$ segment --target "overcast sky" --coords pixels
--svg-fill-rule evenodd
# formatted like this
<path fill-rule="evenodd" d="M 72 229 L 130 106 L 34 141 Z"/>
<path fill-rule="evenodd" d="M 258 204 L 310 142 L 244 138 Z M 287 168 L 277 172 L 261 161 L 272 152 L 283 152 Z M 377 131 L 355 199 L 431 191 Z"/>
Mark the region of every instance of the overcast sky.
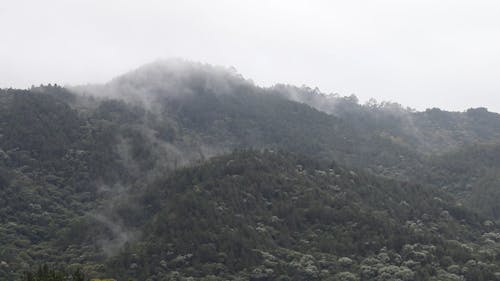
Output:
<path fill-rule="evenodd" d="M 463 110 L 470 107 L 485 106 L 500 113 L 500 1 L 465 0 L 364 0 L 325 1 L 221 0 L 181 0 L 177 1 L 155 0 L 0 0 L 0 87 L 25 87 L 42 83 L 75 84 L 105 82 L 115 76 L 156 59 L 175 57 L 225 66 L 233 66 L 244 76 L 263 86 L 281 83 L 318 87 L 324 92 L 345 95 L 356 94 L 362 102 L 372 97 L 380 101 L 388 100 L 419 109 L 438 107 L 454 110 Z"/>

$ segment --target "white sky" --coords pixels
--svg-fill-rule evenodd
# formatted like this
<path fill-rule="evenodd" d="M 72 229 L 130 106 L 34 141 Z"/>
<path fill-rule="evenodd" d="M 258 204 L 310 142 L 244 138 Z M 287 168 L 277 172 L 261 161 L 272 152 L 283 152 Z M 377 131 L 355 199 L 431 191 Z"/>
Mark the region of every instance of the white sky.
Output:
<path fill-rule="evenodd" d="M 453 110 L 463 110 L 470 107 L 485 106 L 500 113 L 500 1 L 472 0 L 346 0 L 342 1 L 252 0 L 182 0 L 176 1 L 162 0 L 0 0 L 0 87 L 24 88 L 39 83 L 77 84 L 104 82 L 117 75 L 159 58 L 179 57 L 213 64 L 236 67 L 241 74 L 264 86 L 280 82 L 317 87 L 326 93 L 335 92 L 343 95 L 356 94 L 363 102 L 372 97 L 380 101 L 388 100 L 419 109 L 435 106 Z"/>

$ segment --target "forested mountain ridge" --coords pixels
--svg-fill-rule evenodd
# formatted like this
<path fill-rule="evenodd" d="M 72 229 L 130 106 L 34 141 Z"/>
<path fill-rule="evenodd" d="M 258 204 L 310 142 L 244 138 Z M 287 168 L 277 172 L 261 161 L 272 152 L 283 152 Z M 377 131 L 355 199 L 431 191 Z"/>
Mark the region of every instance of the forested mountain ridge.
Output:
<path fill-rule="evenodd" d="M 482 235 L 496 228 L 492 226 L 482 226 L 480 217 L 456 205 L 452 198 L 437 189 L 379 178 L 344 168 L 333 163 L 326 165 L 307 158 L 280 152 L 262 152 L 243 151 L 220 157 L 196 167 L 180 170 L 165 180 L 151 185 L 135 202 L 142 202 L 152 214 L 144 214 L 143 209 L 131 217 L 151 218 L 146 224 L 147 233 L 143 240 L 114 258 L 110 267 L 123 266 L 124 276 L 149 268 L 150 272 L 144 276 L 156 275 L 159 280 L 171 278 L 176 274 L 183 276 L 202 276 L 207 274 L 232 279 L 248 277 L 253 280 L 271 280 L 276 279 L 309 280 L 340 279 L 344 276 L 360 276 L 363 280 L 371 280 L 379 276 L 412 280 L 428 280 L 446 274 L 440 270 L 444 262 L 438 266 L 430 260 L 439 261 L 446 256 L 450 267 L 455 263 L 462 268 L 468 260 L 481 259 L 475 255 L 490 248 L 480 240 L 470 244 L 469 235 Z M 416 249 L 425 249 L 425 260 L 413 261 Z M 485 277 L 493 278 L 495 269 L 489 265 L 482 269 Z M 474 246 L 474 250 L 463 250 L 468 245 Z"/>
<path fill-rule="evenodd" d="M 495 223 L 499 215 L 497 203 L 498 147 L 495 140 L 500 133 L 500 116 L 480 108 L 461 113 L 435 109 L 418 112 L 389 103 L 360 105 L 354 97 L 327 96 L 315 90 L 288 86 L 258 87 L 232 70 L 184 61 L 169 61 L 150 64 L 101 85 L 66 88 L 50 85 L 24 90 L 0 90 L 0 278 L 18 279 L 23 271 L 42 263 L 49 263 L 73 269 L 82 268 L 89 277 L 112 277 L 160 280 L 194 279 L 288 280 L 493 280 L 500 271 L 497 256 L 499 231 Z"/>
<path fill-rule="evenodd" d="M 489 111 L 485 108 L 472 108 L 464 112 L 450 112 L 434 108 L 419 112 L 409 108 L 405 108 L 399 104 L 390 102 L 384 102 L 378 103 L 373 99 L 364 104 L 360 104 L 356 96 L 341 97 L 335 94 L 326 95 L 317 89 L 312 89 L 304 86 L 300 88 L 292 86 L 279 84 L 271 88 L 280 95 L 288 99 L 307 104 L 317 109 L 339 117 L 349 122 L 351 126 L 366 130 L 375 129 L 384 134 L 414 147 L 424 153 L 432 153 L 446 151 L 468 144 L 488 142 L 497 142 L 500 136 L 500 115 Z"/>

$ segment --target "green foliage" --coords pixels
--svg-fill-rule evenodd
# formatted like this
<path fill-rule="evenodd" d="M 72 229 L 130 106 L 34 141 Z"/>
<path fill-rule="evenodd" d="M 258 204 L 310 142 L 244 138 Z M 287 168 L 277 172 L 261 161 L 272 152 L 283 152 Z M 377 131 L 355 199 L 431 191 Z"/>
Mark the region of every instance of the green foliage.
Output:
<path fill-rule="evenodd" d="M 111 260 L 107 269 L 124 277 L 136 274 L 141 278 L 151 277 L 160 279 L 171 271 L 179 272 L 182 276 L 200 277 L 213 274 L 230 278 L 237 276 L 265 276 L 272 279 L 288 275 L 294 280 L 319 278 L 321 270 L 329 270 L 328 277 L 345 278 L 363 275 L 359 263 L 362 258 L 377 257 L 380 267 L 375 267 L 372 274 L 417 280 L 427 280 L 440 268 L 435 264 L 446 257 L 453 263 L 462 264 L 481 257 L 469 250 L 469 236 L 482 228 L 474 214 L 465 211 L 463 217 L 444 216 L 445 210 L 456 208 L 453 198 L 436 189 L 374 177 L 360 171 L 353 171 L 334 164 L 326 165 L 300 156 L 277 152 L 238 151 L 229 155 L 215 158 L 197 167 L 179 170 L 169 177 L 150 186 L 130 201 L 148 206 L 148 212 L 140 219 L 144 222 L 145 236 Z M 317 264 L 320 259 L 326 259 L 322 267 Z M 489 270 L 490 277 L 496 265 Z M 343 273 L 348 267 L 352 273 Z"/>
<path fill-rule="evenodd" d="M 495 220 L 500 216 L 499 167 L 500 151 L 495 143 L 500 135 L 500 116 L 483 109 L 472 109 L 463 113 L 433 109 L 418 113 L 391 103 L 360 105 L 356 97 L 326 96 L 313 89 L 282 86 L 260 89 L 237 75 L 206 66 L 188 65 L 180 73 L 146 68 L 121 77 L 98 89 L 106 93 L 118 89 L 120 98 L 98 98 L 77 94 L 55 85 L 37 87 L 30 90 L 0 90 L 0 280 L 84 280 L 83 272 L 92 279 L 113 276 L 122 280 L 332 280 L 496 280 L 499 275 L 500 233 Z M 72 274 L 45 266 L 32 272 L 21 273 L 44 263 L 64 265 Z"/>
<path fill-rule="evenodd" d="M 56 270 L 51 268 L 47 265 L 43 265 L 38 268 L 38 270 L 31 272 L 26 272 L 23 277 L 21 281 L 83 281 L 87 280 L 79 268 L 70 274 L 66 273 L 63 271 Z"/>

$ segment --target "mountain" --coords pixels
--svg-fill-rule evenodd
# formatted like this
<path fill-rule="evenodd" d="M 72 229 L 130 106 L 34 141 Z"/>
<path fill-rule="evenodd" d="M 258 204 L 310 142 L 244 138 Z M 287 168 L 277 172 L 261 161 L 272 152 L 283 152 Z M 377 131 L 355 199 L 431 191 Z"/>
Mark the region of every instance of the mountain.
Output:
<path fill-rule="evenodd" d="M 364 105 L 360 104 L 356 96 L 343 97 L 333 94 L 327 95 L 316 90 L 304 86 L 300 88 L 293 86 L 279 84 L 271 88 L 276 92 L 287 99 L 306 104 L 321 111 L 334 115 L 348 122 L 350 126 L 364 130 L 375 130 L 381 134 L 412 147 L 422 153 L 434 153 L 453 150 L 465 145 L 480 143 L 498 142 L 500 135 L 500 114 L 490 112 L 485 108 L 472 108 L 464 112 L 449 112 L 434 108 L 422 112 L 418 112 L 410 108 L 405 108 L 399 104 L 390 102 L 378 103 L 372 99 Z"/>
<path fill-rule="evenodd" d="M 324 94 L 315 89 L 282 85 L 266 88 L 258 87 L 231 69 L 180 60 L 169 60 L 152 63 L 120 76 L 105 84 L 73 87 L 41 86 L 25 90 L 3 89 L 0 94 L 0 279 L 19 280 L 23 273 L 45 263 L 72 271 L 80 268 L 88 277 L 145 280 L 494 280 L 500 276 L 499 250 L 500 232 L 496 222 L 499 217 L 497 184 L 500 123 L 499 115 L 481 108 L 460 112 L 448 112 L 436 109 L 419 112 L 391 103 L 359 104 L 355 96 L 345 97 Z"/>
<path fill-rule="evenodd" d="M 443 267 L 457 266 L 462 267 L 470 260 L 482 259 L 476 253 L 490 248 L 484 240 L 471 241 L 469 235 L 480 236 L 489 231 L 489 227 L 482 226 L 480 218 L 456 205 L 452 198 L 436 189 L 378 178 L 334 164 L 323 165 L 311 159 L 279 152 L 264 152 L 241 151 L 215 158 L 201 165 L 181 170 L 147 188 L 144 194 L 130 201 L 141 205 L 121 218 L 133 218 L 130 223 L 145 222 L 145 234 L 135 243 L 112 259 L 108 268 L 124 277 L 139 274 L 140 278 L 152 277 L 161 280 L 167 280 L 176 274 L 186 277 L 203 277 L 209 275 L 227 279 L 274 280 L 278 279 L 305 280 L 324 280 L 350 274 L 360 276 L 364 281 L 380 276 L 413 280 L 428 280 Z M 488 265 L 488 269 L 481 273 L 486 278 L 493 278 L 496 267 Z M 464 250 L 468 244 L 477 247 L 477 252 Z"/>
<path fill-rule="evenodd" d="M 500 215 L 499 194 L 498 186 L 500 185 L 500 178 L 498 177 L 500 170 L 499 156 L 500 148 L 498 144 L 491 143 L 489 144 L 479 144 L 469 145 L 448 153 L 433 158 L 428 167 L 428 171 L 421 174 L 426 175 L 426 181 L 435 185 L 435 186 L 452 193 L 464 204 L 487 216 L 498 219 Z"/>

